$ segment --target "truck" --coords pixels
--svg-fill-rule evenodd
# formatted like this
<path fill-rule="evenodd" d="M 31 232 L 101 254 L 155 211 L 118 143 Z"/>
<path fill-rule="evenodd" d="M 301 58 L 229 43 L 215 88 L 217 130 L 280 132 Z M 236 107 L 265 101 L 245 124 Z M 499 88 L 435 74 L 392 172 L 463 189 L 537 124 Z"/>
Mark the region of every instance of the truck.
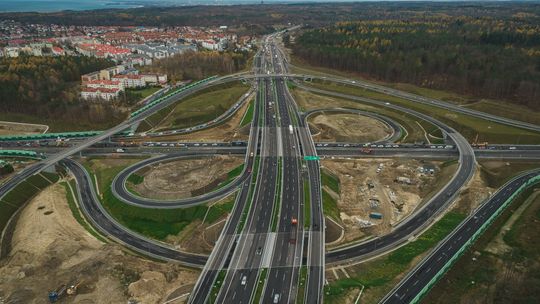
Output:
<path fill-rule="evenodd" d="M 293 133 L 293 126 L 291 125 L 289 125 L 289 131 L 292 136 Z"/>
<path fill-rule="evenodd" d="M 375 212 L 371 212 L 369 215 L 370 218 L 375 219 L 382 219 L 383 215 L 381 213 Z"/>

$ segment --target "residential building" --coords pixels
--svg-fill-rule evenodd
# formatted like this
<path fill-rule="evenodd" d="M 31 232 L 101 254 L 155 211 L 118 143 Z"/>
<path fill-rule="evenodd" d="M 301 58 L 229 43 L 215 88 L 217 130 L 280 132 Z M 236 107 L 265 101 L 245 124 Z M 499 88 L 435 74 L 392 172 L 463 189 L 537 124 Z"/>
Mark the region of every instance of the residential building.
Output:
<path fill-rule="evenodd" d="M 86 87 L 93 88 L 98 88 L 115 89 L 119 89 L 120 91 L 124 91 L 124 87 L 123 82 L 119 81 L 107 80 L 93 80 L 86 83 L 85 82 Z"/>
<path fill-rule="evenodd" d="M 113 79 L 111 80 L 123 82 L 122 83 L 125 88 L 137 88 L 144 87 L 146 86 L 146 82 L 143 75 L 116 75 L 111 78 Z"/>
<path fill-rule="evenodd" d="M 86 87 L 81 89 L 81 97 L 86 100 L 91 99 L 101 99 L 109 101 L 118 98 L 119 95 L 121 90 L 117 88 L 116 89 L 112 88 L 100 88 Z"/>

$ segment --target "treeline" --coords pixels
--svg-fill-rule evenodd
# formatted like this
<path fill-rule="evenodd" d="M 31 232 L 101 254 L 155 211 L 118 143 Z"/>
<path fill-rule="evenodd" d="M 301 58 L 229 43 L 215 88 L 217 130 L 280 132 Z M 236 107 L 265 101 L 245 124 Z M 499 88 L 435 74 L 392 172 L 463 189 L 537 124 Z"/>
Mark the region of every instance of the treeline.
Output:
<path fill-rule="evenodd" d="M 174 56 L 155 61 L 151 66 L 145 68 L 145 70 L 167 74 L 170 80 L 174 82 L 181 80 L 199 80 L 217 74 L 221 75 L 234 73 L 245 68 L 250 54 L 247 52 L 235 53 L 237 52 L 227 52 L 207 51 L 197 52 L 189 51 L 182 54 L 178 54 Z"/>
<path fill-rule="evenodd" d="M 241 35 L 257 35 L 274 31 L 276 26 L 281 27 L 286 26 L 290 23 L 317 27 L 331 24 L 337 21 L 360 20 L 375 20 L 393 18 L 406 18 L 420 14 L 433 16 L 446 15 L 456 16 L 461 15 L 477 17 L 488 17 L 511 16 L 515 14 L 525 13 L 538 16 L 540 12 L 540 4 L 533 2 L 505 2 L 499 1 L 489 2 L 485 1 L 479 2 L 406 2 L 397 1 L 395 2 L 378 2 L 306 3 L 282 4 L 247 5 L 152 7 L 125 9 L 110 9 L 87 11 L 69 11 L 45 13 L 30 12 L 24 13 L 6 13 L 0 14 L 0 20 L 13 20 L 27 23 L 96 26 L 104 25 L 119 26 L 214 26 L 227 25 Z"/>
<path fill-rule="evenodd" d="M 462 16 L 454 17 L 449 16 L 429 17 L 422 16 L 405 19 L 346 22 L 338 23 L 330 27 L 308 31 L 297 37 L 292 47 L 295 55 L 306 60 L 311 64 L 360 73 L 376 79 L 391 82 L 404 82 L 431 88 L 449 90 L 481 97 L 508 100 L 540 110 L 540 21 L 538 17 L 522 14 L 500 19 Z"/>
<path fill-rule="evenodd" d="M 44 120 L 54 118 L 83 127 L 83 125 L 108 124 L 123 115 L 111 105 L 101 104 L 91 104 L 80 102 L 79 89 L 81 75 L 87 73 L 112 66 L 112 62 L 107 60 L 82 56 L 38 57 L 25 55 L 15 58 L 0 58 L 0 110 L 5 117 L 9 114 L 23 114 L 38 117 Z"/>

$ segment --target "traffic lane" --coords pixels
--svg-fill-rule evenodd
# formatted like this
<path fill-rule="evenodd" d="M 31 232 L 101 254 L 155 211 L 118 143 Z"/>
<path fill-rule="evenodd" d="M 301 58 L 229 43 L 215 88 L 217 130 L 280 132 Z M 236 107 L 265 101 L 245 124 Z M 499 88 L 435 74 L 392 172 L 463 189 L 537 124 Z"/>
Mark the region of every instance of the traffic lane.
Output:
<path fill-rule="evenodd" d="M 200 267 L 205 264 L 207 257 L 205 256 L 186 253 L 177 251 L 173 249 L 150 241 L 124 228 L 107 214 L 104 214 L 104 210 L 100 208 L 101 204 L 97 200 L 88 175 L 81 166 L 70 160 L 65 160 L 61 163 L 68 168 L 76 178 L 79 190 L 80 202 L 82 208 L 85 214 L 101 232 L 140 253 L 153 257 L 168 261 L 175 261 L 193 267 Z"/>
<path fill-rule="evenodd" d="M 473 215 L 467 218 L 463 224 L 453 231 L 451 235 L 426 259 L 400 284 L 398 289 L 392 291 L 391 295 L 384 298 L 383 303 L 407 303 L 417 296 L 421 291 L 441 269 L 445 266 L 449 259 L 455 255 L 481 227 L 504 203 L 520 186 L 539 173 L 531 173 L 517 179 L 501 189 L 488 201 L 475 211 Z"/>

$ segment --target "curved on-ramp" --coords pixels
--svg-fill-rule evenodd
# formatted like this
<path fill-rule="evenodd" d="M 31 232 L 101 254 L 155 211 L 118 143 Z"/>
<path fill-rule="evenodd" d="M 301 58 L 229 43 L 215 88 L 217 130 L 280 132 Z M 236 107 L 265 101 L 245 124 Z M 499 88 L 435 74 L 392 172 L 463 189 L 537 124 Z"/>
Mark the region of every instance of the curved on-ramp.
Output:
<path fill-rule="evenodd" d="M 320 113 L 350 113 L 369 117 L 381 122 L 387 126 L 388 128 L 392 130 L 392 134 L 391 134 L 384 138 L 371 143 L 382 143 L 395 142 L 401 138 L 402 134 L 402 127 L 400 124 L 386 116 L 373 112 L 356 109 L 342 108 L 323 108 L 321 109 L 316 109 L 305 112 L 303 115 L 305 118 L 305 122 L 311 116 Z"/>
<path fill-rule="evenodd" d="M 443 212 L 447 206 L 451 203 L 461 188 L 467 183 L 474 173 L 476 163 L 473 149 L 465 138 L 452 128 L 428 115 L 400 106 L 372 99 L 329 91 L 303 86 L 304 89 L 321 94 L 353 100 L 389 108 L 406 113 L 427 121 L 437 126 L 456 144 L 459 154 L 459 165 L 456 172 L 448 183 L 427 202 L 397 226 L 391 233 L 357 244 L 331 251 L 326 254 L 326 261 L 330 264 L 341 264 L 366 259 L 395 248 L 406 243 L 410 237 L 421 232 L 432 223 L 436 216 Z"/>
<path fill-rule="evenodd" d="M 121 244 L 141 254 L 162 260 L 169 261 L 173 261 L 191 267 L 203 267 L 207 260 L 207 256 L 183 252 L 176 250 L 169 245 L 152 240 L 125 228 L 113 218 L 104 208 L 97 197 L 91 182 L 91 178 L 83 166 L 72 160 L 66 159 L 61 162 L 74 176 L 77 183 L 79 203 L 84 214 L 101 233 Z"/>
<path fill-rule="evenodd" d="M 220 150 L 216 149 L 213 154 L 210 151 L 200 154 L 188 151 L 172 154 L 164 155 L 144 160 L 128 167 L 121 171 L 114 179 L 112 183 L 111 188 L 113 195 L 125 203 L 136 206 L 146 208 L 168 209 L 177 208 L 185 208 L 195 206 L 206 202 L 224 197 L 237 190 L 239 187 L 249 175 L 248 169 L 250 164 L 245 165 L 242 173 L 228 184 L 214 191 L 193 197 L 173 200 L 168 200 L 147 198 L 141 197 L 129 191 L 126 186 L 126 182 L 129 176 L 139 170 L 147 166 L 157 163 L 167 162 L 175 160 L 202 157 L 209 157 L 217 155 Z M 248 156 L 247 162 L 251 161 Z"/>

